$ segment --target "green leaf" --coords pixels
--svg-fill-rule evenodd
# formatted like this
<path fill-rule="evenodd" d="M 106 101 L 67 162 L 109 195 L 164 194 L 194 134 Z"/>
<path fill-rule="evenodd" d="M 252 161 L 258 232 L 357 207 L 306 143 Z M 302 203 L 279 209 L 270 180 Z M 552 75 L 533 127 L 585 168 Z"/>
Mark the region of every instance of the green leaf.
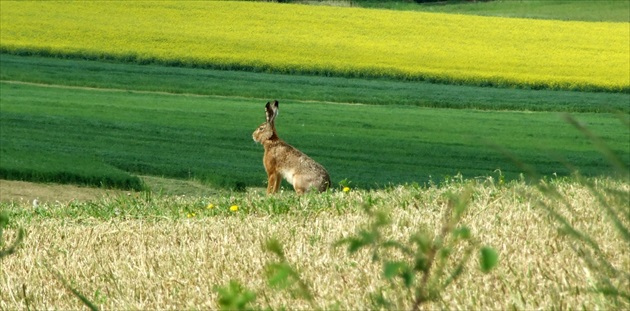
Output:
<path fill-rule="evenodd" d="M 18 248 L 21 244 L 25 236 L 25 231 L 23 228 L 19 228 L 18 231 L 18 235 L 11 245 L 9 247 L 5 248 L 4 247 L 4 239 L 1 235 L 2 234 L 2 230 L 0 230 L 0 235 L 0 239 L 2 243 L 0 243 L 0 259 L 16 252 Z"/>
<path fill-rule="evenodd" d="M 392 279 L 401 273 L 404 269 L 408 269 L 407 265 L 405 263 L 401 262 L 385 262 L 383 268 L 383 274 L 386 279 L 390 280 Z"/>
<path fill-rule="evenodd" d="M 344 178 L 344 179 L 338 182 L 338 183 L 340 187 L 340 188 L 349 187 L 350 187 L 351 182 L 352 183 L 348 178 Z"/>
<path fill-rule="evenodd" d="M 383 274 L 386 279 L 391 280 L 399 275 L 403 281 L 404 285 L 408 288 L 412 286 L 415 277 L 413 272 L 410 268 L 406 263 L 402 262 L 392 261 L 394 262 L 385 262 L 383 268 Z"/>
<path fill-rule="evenodd" d="M 288 264 L 284 263 L 276 263 L 274 264 L 267 264 L 267 278 L 268 284 L 272 287 L 279 288 L 283 289 L 289 287 L 295 281 L 289 278 L 294 274 L 291 268 Z"/>
<path fill-rule="evenodd" d="M 423 254 L 419 254 L 415 259 L 415 261 L 414 270 L 417 271 L 427 272 L 429 267 L 428 266 L 428 258 Z"/>
<path fill-rule="evenodd" d="M 0 215 L 0 229 L 4 228 L 8 225 L 9 219 L 9 218 L 6 212 L 1 212 Z"/>
<path fill-rule="evenodd" d="M 214 290 L 218 293 L 219 299 L 218 297 L 219 310 L 248 310 L 247 305 L 255 300 L 255 293 L 244 288 L 237 281 L 231 280 L 228 286 L 219 287 Z"/>
<path fill-rule="evenodd" d="M 380 290 L 370 295 L 370 297 L 375 307 L 375 308 L 372 309 L 391 309 L 392 305 L 392 304 L 383 294 L 382 290 Z"/>
<path fill-rule="evenodd" d="M 481 248 L 480 253 L 481 257 L 480 258 L 481 270 L 486 273 L 493 269 L 497 264 L 499 255 L 498 254 L 493 248 L 488 247 L 485 247 Z"/>
<path fill-rule="evenodd" d="M 348 249 L 347 249 L 349 253 L 355 253 L 360 249 L 371 244 L 374 240 L 374 238 L 369 232 L 365 231 L 360 231 L 357 237 L 351 237 L 341 240 L 335 244 L 336 246 L 346 244 L 348 244 Z"/>
<path fill-rule="evenodd" d="M 277 239 L 273 238 L 266 241 L 265 248 L 266 250 L 275 254 L 280 258 L 284 258 L 284 253 L 283 248 L 281 244 Z"/>
<path fill-rule="evenodd" d="M 426 254 L 429 252 L 432 247 L 432 243 L 431 239 L 428 234 L 424 233 L 416 233 L 411 237 L 411 241 L 417 244 L 418 246 L 418 250 L 423 253 Z"/>
<path fill-rule="evenodd" d="M 3 230 L 7 224 L 8 222 L 8 217 L 5 212 L 1 212 L 3 213 L 0 213 L 0 248 L 1 250 L 4 246 L 4 241 Z"/>
<path fill-rule="evenodd" d="M 447 258 L 451 255 L 452 251 L 451 248 L 447 247 L 445 247 L 439 250 L 439 254 L 442 259 L 446 259 Z"/>
<path fill-rule="evenodd" d="M 411 288 L 413 284 L 415 276 L 413 272 L 407 266 L 406 268 L 400 275 L 403 280 L 404 283 L 407 288 Z"/>
<path fill-rule="evenodd" d="M 287 290 L 293 298 L 303 298 L 309 301 L 313 299 L 308 284 L 301 280 L 299 273 L 295 270 L 286 262 L 279 263 L 271 263 L 266 266 L 267 281 L 270 287 L 283 290 Z"/>
<path fill-rule="evenodd" d="M 357 236 L 348 238 L 343 240 L 337 244 L 343 244 L 348 243 L 348 253 L 354 253 L 358 251 L 358 250 L 375 242 L 377 238 L 375 232 L 365 230 L 361 230 Z"/>
<path fill-rule="evenodd" d="M 362 241 L 363 240 L 357 239 L 350 239 L 348 242 L 348 252 L 350 253 L 354 253 L 358 251 L 361 248 L 367 244 Z"/>
<path fill-rule="evenodd" d="M 385 249 L 392 248 L 399 250 L 405 254 L 406 255 L 412 255 L 414 251 L 405 245 L 397 241 L 393 240 L 388 240 L 383 242 L 382 241 L 381 247 Z"/>
<path fill-rule="evenodd" d="M 464 226 L 453 231 L 453 235 L 457 238 L 460 238 L 466 240 L 470 238 L 471 237 L 471 233 L 469 228 Z"/>
<path fill-rule="evenodd" d="M 88 299 L 80 292 L 72 286 L 69 283 L 59 272 L 53 270 L 47 265 L 49 264 L 45 264 L 46 269 L 52 273 L 55 278 L 63 284 L 66 289 L 67 289 L 74 295 L 81 300 L 82 303 L 92 311 L 97 311 L 99 310 L 97 306 Z"/>
<path fill-rule="evenodd" d="M 374 221 L 373 226 L 376 228 L 380 227 L 385 226 L 391 223 L 390 217 L 389 216 L 387 212 L 380 210 L 381 211 L 377 211 L 374 215 Z"/>
<path fill-rule="evenodd" d="M 467 260 L 462 260 L 457 266 L 451 273 L 442 286 L 441 290 L 443 290 L 449 285 L 456 279 L 460 276 L 464 269 L 464 265 L 466 261 Z"/>

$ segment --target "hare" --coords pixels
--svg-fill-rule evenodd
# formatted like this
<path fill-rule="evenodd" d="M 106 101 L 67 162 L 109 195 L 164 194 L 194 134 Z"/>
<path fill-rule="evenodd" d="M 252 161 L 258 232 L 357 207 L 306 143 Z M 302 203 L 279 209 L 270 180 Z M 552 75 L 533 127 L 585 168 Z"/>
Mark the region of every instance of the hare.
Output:
<path fill-rule="evenodd" d="M 271 194 L 277 192 L 281 183 L 281 178 L 284 177 L 294 188 L 297 194 L 300 195 L 312 189 L 322 192 L 327 190 L 331 184 L 329 174 L 323 166 L 292 146 L 288 144 L 278 137 L 275 127 L 274 121 L 278 114 L 278 107 L 279 103 L 276 99 L 273 103 L 267 102 L 265 107 L 266 113 L 266 122 L 262 123 L 252 134 L 253 140 L 263 145 L 264 149 L 263 163 L 268 176 L 267 194 Z"/>

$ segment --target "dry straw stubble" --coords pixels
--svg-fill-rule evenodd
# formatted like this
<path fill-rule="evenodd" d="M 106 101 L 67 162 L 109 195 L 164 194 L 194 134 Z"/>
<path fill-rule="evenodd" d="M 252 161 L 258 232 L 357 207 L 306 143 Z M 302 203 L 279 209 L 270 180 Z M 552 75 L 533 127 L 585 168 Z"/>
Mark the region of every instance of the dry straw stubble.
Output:
<path fill-rule="evenodd" d="M 191 218 L 166 218 L 159 220 L 113 218 L 106 221 L 92 218 L 32 220 L 27 227 L 29 233 L 22 249 L 15 255 L 4 259 L 0 282 L 0 308 L 19 309 L 28 304 L 34 308 L 76 309 L 80 306 L 79 300 L 68 294 L 43 266 L 48 263 L 100 307 L 112 309 L 217 308 L 214 288 L 235 280 L 258 293 L 257 303 L 303 309 L 312 307 L 307 302 L 293 299 L 282 293 L 269 290 L 265 283 L 264 266 L 273 256 L 263 251 L 265 241 L 274 237 L 283 243 L 288 260 L 302 273 L 302 278 L 311 284 L 316 306 L 325 309 L 336 305 L 344 309 L 371 308 L 370 293 L 385 287 L 384 294 L 396 303 L 395 308 L 411 308 L 411 294 L 391 292 L 380 274 L 380 267 L 373 264 L 367 251 L 349 256 L 342 247 L 332 248 L 335 242 L 354 233 L 356 228 L 368 221 L 358 207 L 370 200 L 376 208 L 391 208 L 393 227 L 387 231 L 393 238 L 404 239 L 421 227 L 437 233 L 447 202 L 447 193 L 462 191 L 464 185 L 454 184 L 447 187 L 422 189 L 403 187 L 371 192 L 357 191 L 332 195 L 331 205 L 348 206 L 341 209 L 321 207 L 322 199 L 307 197 L 296 203 L 295 211 L 279 215 L 256 211 L 259 206 L 245 206 L 238 213 Z M 583 292 L 593 280 L 542 209 L 535 206 L 536 190 L 522 183 L 514 183 L 507 186 L 474 185 L 474 199 L 463 221 L 483 243 L 496 248 L 501 256 L 498 268 L 491 274 L 483 275 L 471 265 L 479 265 L 474 259 L 463 274 L 431 307 L 453 309 L 504 309 L 514 307 L 521 309 L 564 307 L 606 308 L 608 304 L 603 297 Z M 621 240 L 610 232 L 599 211 L 591 208 L 594 199 L 584 187 L 568 181 L 560 190 L 579 208 L 574 211 L 571 220 L 577 226 L 586 226 L 593 235 L 603 238 L 602 249 L 618 266 L 630 266 L 629 255 Z M 242 202 L 257 202 L 256 193 L 243 194 Z M 279 201 L 295 200 L 289 196 L 280 195 Z M 628 184 L 618 184 L 622 188 L 628 189 Z"/>

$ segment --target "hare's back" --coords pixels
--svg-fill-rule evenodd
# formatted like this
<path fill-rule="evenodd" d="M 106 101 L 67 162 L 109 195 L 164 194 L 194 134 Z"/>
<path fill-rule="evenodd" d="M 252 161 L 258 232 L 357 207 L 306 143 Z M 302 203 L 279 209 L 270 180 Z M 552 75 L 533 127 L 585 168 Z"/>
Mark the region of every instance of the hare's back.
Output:
<path fill-rule="evenodd" d="M 299 175 L 313 181 L 321 179 L 328 179 L 328 174 L 324 167 L 304 153 L 293 147 L 285 143 L 285 158 L 282 164 L 281 170 L 288 180 L 291 179 L 286 175 Z"/>

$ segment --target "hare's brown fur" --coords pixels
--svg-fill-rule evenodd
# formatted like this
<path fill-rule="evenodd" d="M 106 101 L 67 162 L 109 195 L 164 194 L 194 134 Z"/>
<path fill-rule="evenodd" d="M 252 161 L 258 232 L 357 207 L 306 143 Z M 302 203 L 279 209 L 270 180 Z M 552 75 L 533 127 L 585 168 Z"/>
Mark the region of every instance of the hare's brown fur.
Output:
<path fill-rule="evenodd" d="M 267 121 L 260 125 L 252 134 L 254 141 L 261 143 L 264 149 L 263 163 L 268 176 L 268 180 L 267 193 L 269 194 L 277 192 L 283 177 L 294 187 L 296 193 L 301 194 L 312 189 L 322 192 L 327 190 L 331 183 L 328 173 L 323 166 L 292 146 L 288 144 L 278 137 L 275 127 L 275 118 L 278 113 L 278 100 L 271 103 L 267 102 L 266 109 Z"/>

